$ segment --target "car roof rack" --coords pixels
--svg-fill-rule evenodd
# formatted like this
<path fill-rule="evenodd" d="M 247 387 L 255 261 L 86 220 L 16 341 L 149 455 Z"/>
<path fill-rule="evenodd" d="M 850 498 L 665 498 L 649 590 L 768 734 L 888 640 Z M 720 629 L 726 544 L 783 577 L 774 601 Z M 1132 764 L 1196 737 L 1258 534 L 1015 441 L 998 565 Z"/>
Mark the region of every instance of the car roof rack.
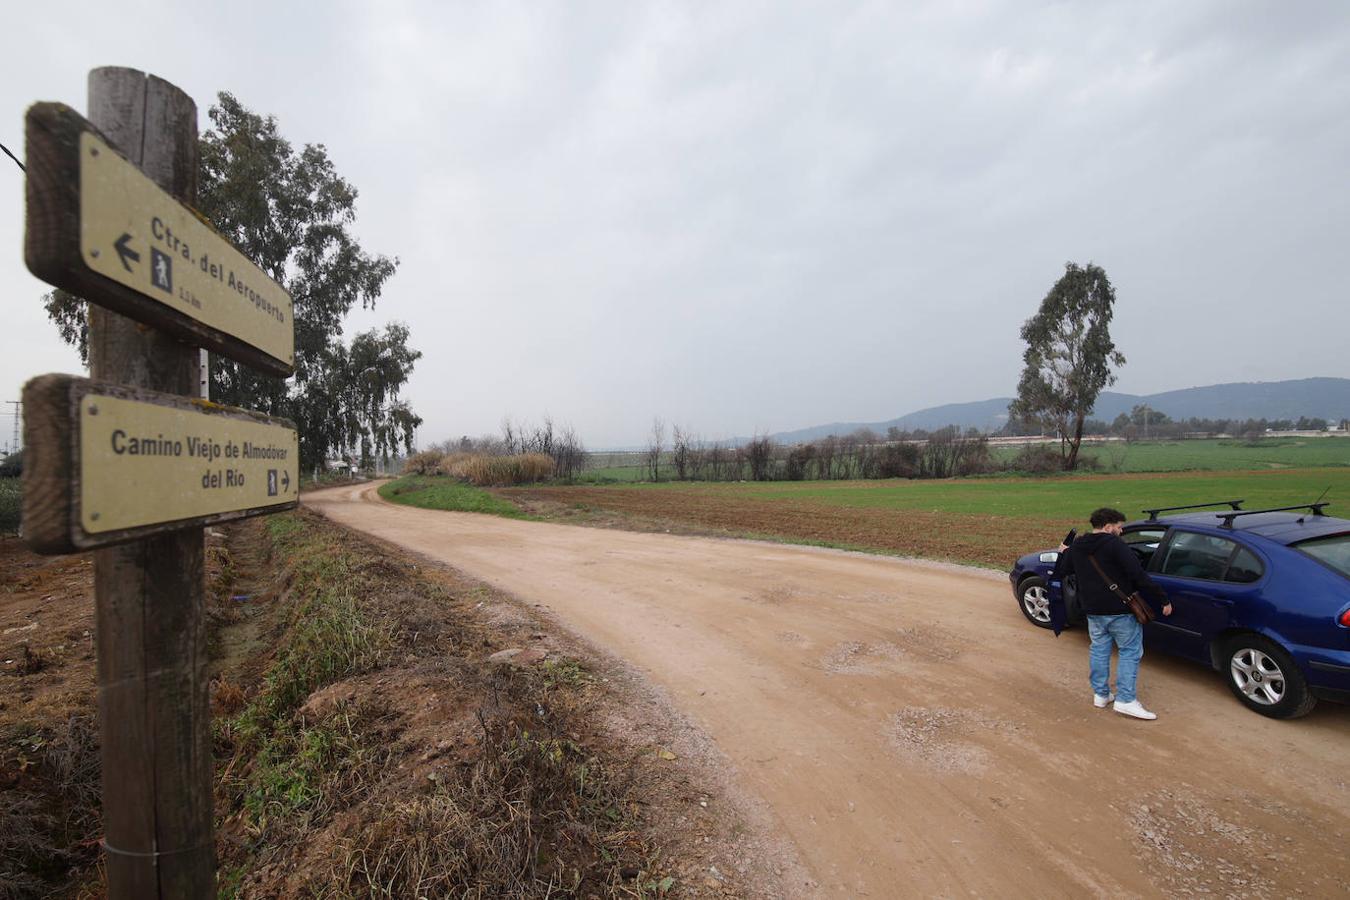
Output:
<path fill-rule="evenodd" d="M 1236 517 L 1267 513 L 1291 511 L 1310 510 L 1314 516 L 1324 516 L 1323 508 L 1330 505 L 1330 501 L 1258 510 L 1248 510 L 1226 513 L 1215 514 L 1223 520 L 1222 527 L 1233 528 L 1233 521 Z"/>
<path fill-rule="evenodd" d="M 1141 510 L 1149 515 L 1149 522 L 1156 521 L 1160 513 L 1191 509 L 1200 509 L 1225 505 L 1236 511 L 1241 509 L 1241 504 L 1246 500 L 1236 499 L 1208 503 L 1162 508 L 1147 509 Z"/>

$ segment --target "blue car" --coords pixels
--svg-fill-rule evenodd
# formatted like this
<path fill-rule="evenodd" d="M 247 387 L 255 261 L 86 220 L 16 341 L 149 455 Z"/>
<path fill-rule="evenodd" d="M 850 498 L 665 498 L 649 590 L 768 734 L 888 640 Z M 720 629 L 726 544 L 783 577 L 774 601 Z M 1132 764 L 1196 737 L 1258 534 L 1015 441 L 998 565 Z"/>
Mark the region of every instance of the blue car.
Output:
<path fill-rule="evenodd" d="M 1350 703 L 1350 520 L 1325 515 L 1325 503 L 1271 510 L 1243 510 L 1241 499 L 1221 503 L 1147 510 L 1148 519 L 1126 524 L 1122 536 L 1152 578 L 1168 593 L 1174 614 L 1145 626 L 1145 645 L 1202 663 L 1224 673 L 1234 695 L 1250 709 L 1273 718 L 1294 718 L 1308 713 L 1320 698 Z M 1041 628 L 1082 623 L 1071 575 L 1062 586 L 1052 578 L 1058 554 L 1051 549 L 1022 556 L 1009 573 L 1013 592 L 1025 617 Z M 1219 506 L 1229 507 L 1219 512 L 1179 512 Z"/>

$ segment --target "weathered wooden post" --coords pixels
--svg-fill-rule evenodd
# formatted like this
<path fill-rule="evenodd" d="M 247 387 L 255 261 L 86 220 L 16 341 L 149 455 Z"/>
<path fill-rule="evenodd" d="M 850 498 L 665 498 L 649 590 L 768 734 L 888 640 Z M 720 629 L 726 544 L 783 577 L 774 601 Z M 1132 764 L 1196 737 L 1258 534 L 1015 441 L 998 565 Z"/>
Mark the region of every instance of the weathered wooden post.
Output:
<path fill-rule="evenodd" d="M 96 630 L 100 719 L 102 724 L 103 808 L 108 886 L 111 898 L 206 897 L 215 894 L 212 828 L 212 768 L 204 606 L 204 530 L 197 526 L 95 551 Z M 197 183 L 197 111 L 193 100 L 173 85 L 133 69 L 110 67 L 93 70 L 89 77 L 89 118 L 153 181 L 183 203 L 194 203 Z M 90 370 L 92 378 L 181 395 L 198 394 L 198 351 L 107 309 L 89 305 Z"/>
<path fill-rule="evenodd" d="M 90 122 L 60 104 L 38 104 L 29 110 L 26 259 L 35 275 L 88 299 L 91 380 L 59 375 L 36 377 L 24 387 L 25 419 L 24 538 L 41 553 L 95 549 L 96 628 L 106 862 L 109 896 L 119 900 L 214 896 L 212 764 L 205 632 L 203 525 L 292 508 L 298 504 L 298 441 L 291 422 L 200 400 L 198 345 L 283 378 L 293 370 L 294 351 L 291 297 L 192 212 L 197 172 L 196 106 L 189 96 L 158 78 L 127 68 L 102 68 L 89 74 Z"/>

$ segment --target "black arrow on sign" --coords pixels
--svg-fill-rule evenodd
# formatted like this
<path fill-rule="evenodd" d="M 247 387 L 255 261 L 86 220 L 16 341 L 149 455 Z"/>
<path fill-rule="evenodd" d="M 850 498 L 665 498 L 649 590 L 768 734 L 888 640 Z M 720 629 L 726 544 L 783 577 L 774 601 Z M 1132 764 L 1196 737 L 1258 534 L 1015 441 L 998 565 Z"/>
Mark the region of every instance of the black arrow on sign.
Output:
<path fill-rule="evenodd" d="M 289 475 L 288 471 L 283 470 L 282 477 L 282 482 L 283 490 L 288 492 L 289 488 Z"/>
<path fill-rule="evenodd" d="M 140 254 L 129 247 L 127 243 L 132 237 L 129 233 L 125 233 L 113 244 L 125 269 L 129 272 L 133 271 L 127 260 L 139 262 L 140 258 Z"/>

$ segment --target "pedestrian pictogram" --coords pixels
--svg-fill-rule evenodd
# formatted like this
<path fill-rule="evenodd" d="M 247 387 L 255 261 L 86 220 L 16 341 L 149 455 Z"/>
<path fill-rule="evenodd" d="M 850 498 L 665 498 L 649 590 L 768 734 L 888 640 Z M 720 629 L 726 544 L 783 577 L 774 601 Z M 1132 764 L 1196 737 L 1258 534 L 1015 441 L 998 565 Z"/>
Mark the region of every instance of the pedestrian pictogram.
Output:
<path fill-rule="evenodd" d="M 172 293 L 172 261 L 169 256 L 156 249 L 151 248 L 151 279 L 153 285 L 167 292 Z"/>

